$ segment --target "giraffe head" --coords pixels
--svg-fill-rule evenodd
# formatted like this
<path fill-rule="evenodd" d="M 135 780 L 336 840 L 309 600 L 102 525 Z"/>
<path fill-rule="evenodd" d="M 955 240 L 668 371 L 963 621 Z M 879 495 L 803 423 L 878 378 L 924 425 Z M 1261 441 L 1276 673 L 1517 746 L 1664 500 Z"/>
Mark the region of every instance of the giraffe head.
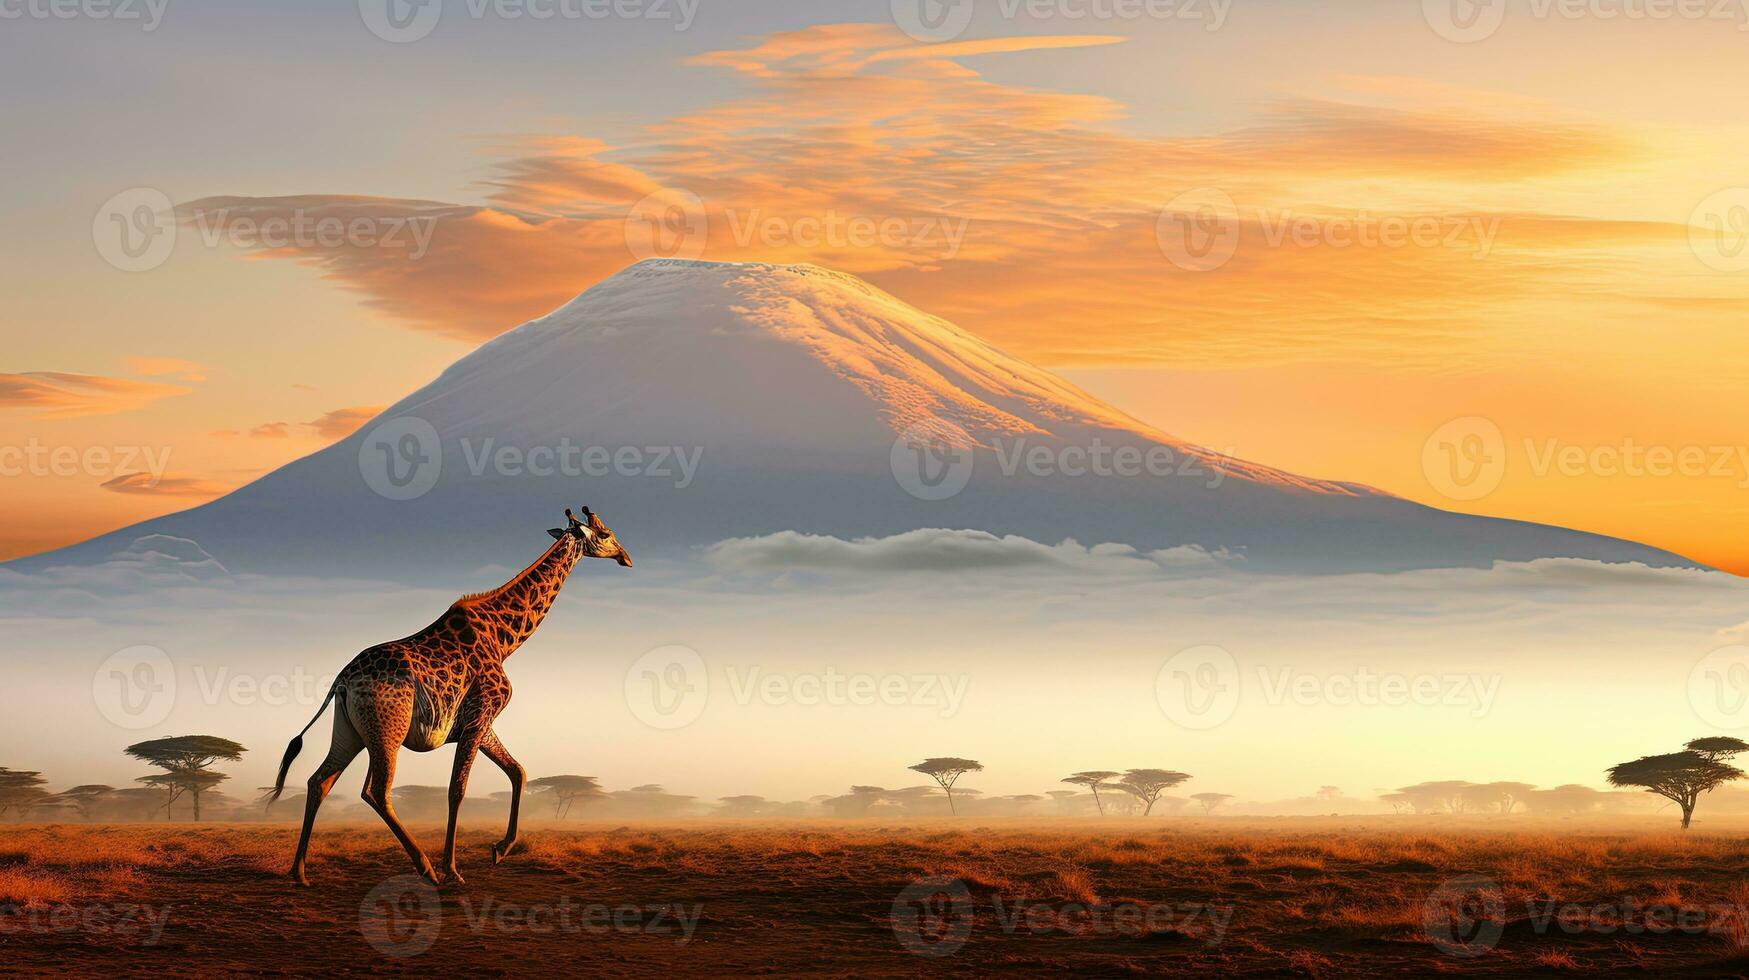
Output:
<path fill-rule="evenodd" d="M 584 519 L 580 521 L 570 509 L 566 508 L 567 528 L 550 529 L 548 533 L 557 539 L 573 538 L 582 550 L 582 556 L 590 558 L 611 558 L 623 567 L 632 567 L 633 562 L 612 531 L 586 506 L 582 508 Z"/>

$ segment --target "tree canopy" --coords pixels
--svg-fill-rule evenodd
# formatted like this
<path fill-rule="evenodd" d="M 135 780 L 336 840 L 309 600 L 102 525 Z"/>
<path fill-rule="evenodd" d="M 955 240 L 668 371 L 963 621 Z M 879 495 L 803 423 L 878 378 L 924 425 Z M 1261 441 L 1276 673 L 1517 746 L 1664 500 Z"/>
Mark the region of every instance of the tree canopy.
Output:
<path fill-rule="evenodd" d="M 1101 816 L 1105 813 L 1104 803 L 1099 793 L 1100 789 L 1117 789 L 1117 785 L 1106 782 L 1120 774 L 1116 771 L 1094 770 L 1078 772 L 1064 778 L 1060 782 L 1088 787 L 1091 791 Z"/>
<path fill-rule="evenodd" d="M 529 782 L 528 787 L 531 792 L 548 794 L 553 798 L 555 807 L 555 819 L 562 819 L 574 803 L 580 799 L 585 801 L 602 798 L 607 795 L 600 787 L 597 777 L 565 774 L 538 778 Z"/>
<path fill-rule="evenodd" d="M 955 813 L 953 798 L 953 786 L 961 776 L 968 772 L 982 771 L 984 767 L 981 763 L 974 760 L 956 757 L 933 757 L 906 768 L 930 776 L 941 786 L 946 793 L 951 813 Z"/>
<path fill-rule="evenodd" d="M 1190 779 L 1191 775 L 1177 771 L 1161 769 L 1130 769 L 1123 774 L 1116 785 L 1145 804 L 1144 816 L 1150 815 L 1155 803 L 1163 792 Z"/>
<path fill-rule="evenodd" d="M 1675 802 L 1680 807 L 1683 829 L 1689 828 L 1698 797 L 1727 782 L 1744 777 L 1744 771 L 1722 760 L 1717 754 L 1729 748 L 1715 745 L 1716 739 L 1697 739 L 1682 751 L 1643 757 L 1611 767 L 1606 773 L 1610 785 L 1621 787 L 1637 787 Z M 1693 747 L 1698 743 L 1708 743 L 1702 748 Z M 1742 750 L 1730 749 L 1731 754 Z"/>

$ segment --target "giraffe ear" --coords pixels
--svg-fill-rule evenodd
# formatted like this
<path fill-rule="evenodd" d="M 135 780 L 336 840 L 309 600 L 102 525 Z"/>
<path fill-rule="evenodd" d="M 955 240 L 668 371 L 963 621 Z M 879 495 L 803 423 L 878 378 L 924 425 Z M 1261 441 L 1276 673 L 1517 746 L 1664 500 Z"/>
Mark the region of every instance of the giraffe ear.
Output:
<path fill-rule="evenodd" d="M 552 536 L 555 540 L 562 539 L 568 532 L 563 529 L 549 529 L 547 533 Z"/>

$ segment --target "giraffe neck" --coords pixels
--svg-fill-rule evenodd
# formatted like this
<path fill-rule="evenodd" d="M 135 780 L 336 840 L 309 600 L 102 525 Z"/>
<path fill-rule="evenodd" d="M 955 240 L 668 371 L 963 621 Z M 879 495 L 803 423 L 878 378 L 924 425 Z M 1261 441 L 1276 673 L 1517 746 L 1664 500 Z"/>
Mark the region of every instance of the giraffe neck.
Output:
<path fill-rule="evenodd" d="M 568 536 L 555 542 L 542 557 L 498 589 L 465 598 L 460 604 L 468 608 L 476 629 L 495 641 L 502 657 L 507 657 L 524 643 L 540 626 L 582 554 L 582 546 L 573 538 Z"/>

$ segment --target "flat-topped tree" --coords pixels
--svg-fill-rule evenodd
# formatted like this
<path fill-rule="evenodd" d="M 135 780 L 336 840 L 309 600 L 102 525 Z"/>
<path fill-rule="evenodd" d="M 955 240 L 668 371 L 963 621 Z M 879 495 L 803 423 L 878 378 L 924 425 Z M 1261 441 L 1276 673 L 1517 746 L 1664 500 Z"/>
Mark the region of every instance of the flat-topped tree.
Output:
<path fill-rule="evenodd" d="M 975 760 L 953 757 L 928 758 L 907 768 L 932 777 L 946 792 L 950 808 L 950 814 L 955 813 L 952 789 L 955 782 L 965 773 L 983 771 L 983 765 Z"/>
<path fill-rule="evenodd" d="M 1082 771 L 1060 780 L 1065 783 L 1087 787 L 1093 794 L 1099 813 L 1103 816 L 1105 811 L 1104 804 L 1099 792 L 1101 788 L 1112 788 L 1106 781 L 1121 774 L 1115 771 Z"/>
<path fill-rule="evenodd" d="M 1696 752 L 1713 761 L 1725 761 L 1745 751 L 1749 751 L 1749 743 L 1731 736 L 1712 736 L 1692 740 L 1685 744 L 1684 749 Z"/>
<path fill-rule="evenodd" d="M 114 787 L 103 784 L 83 784 L 63 791 L 57 795 L 57 799 L 76 810 L 86 821 L 91 820 L 94 812 L 100 803 L 110 798 L 116 791 Z"/>
<path fill-rule="evenodd" d="M 39 771 L 21 771 L 0 767 L 0 816 L 13 809 L 26 814 L 52 796 L 42 787 L 47 783 Z"/>
<path fill-rule="evenodd" d="M 607 795 L 600 787 L 597 777 L 565 774 L 543 777 L 528 781 L 529 792 L 549 794 L 555 803 L 555 819 L 563 819 L 573 804 L 580 799 L 586 801 L 603 798 Z"/>
<path fill-rule="evenodd" d="M 1230 794 L 1210 792 L 1193 794 L 1190 798 L 1203 806 L 1205 816 L 1211 814 L 1217 808 L 1234 797 Z"/>
<path fill-rule="evenodd" d="M 1163 792 L 1190 779 L 1191 775 L 1171 770 L 1157 769 L 1132 769 L 1125 772 L 1115 785 L 1120 789 L 1135 797 L 1145 805 L 1143 817 L 1150 815 L 1155 803 Z"/>
<path fill-rule="evenodd" d="M 170 806 L 182 792 L 192 793 L 195 821 L 200 819 L 200 794 L 228 777 L 210 771 L 210 766 L 219 761 L 238 761 L 247 749 L 234 741 L 210 735 L 186 735 L 154 739 L 128 746 L 124 752 L 129 756 L 165 769 L 166 773 L 140 778 L 139 782 L 165 787 L 170 795 L 166 805 L 166 817 L 170 817 Z"/>
<path fill-rule="evenodd" d="M 1712 745 L 1695 748 L 1696 743 L 1715 743 L 1717 739 L 1697 739 L 1681 752 L 1643 757 L 1611 767 L 1606 773 L 1608 782 L 1616 787 L 1638 787 L 1676 803 L 1681 811 L 1681 827 L 1688 830 L 1699 795 L 1745 775 L 1742 769 L 1720 760 L 1715 754 L 1728 748 Z"/>

